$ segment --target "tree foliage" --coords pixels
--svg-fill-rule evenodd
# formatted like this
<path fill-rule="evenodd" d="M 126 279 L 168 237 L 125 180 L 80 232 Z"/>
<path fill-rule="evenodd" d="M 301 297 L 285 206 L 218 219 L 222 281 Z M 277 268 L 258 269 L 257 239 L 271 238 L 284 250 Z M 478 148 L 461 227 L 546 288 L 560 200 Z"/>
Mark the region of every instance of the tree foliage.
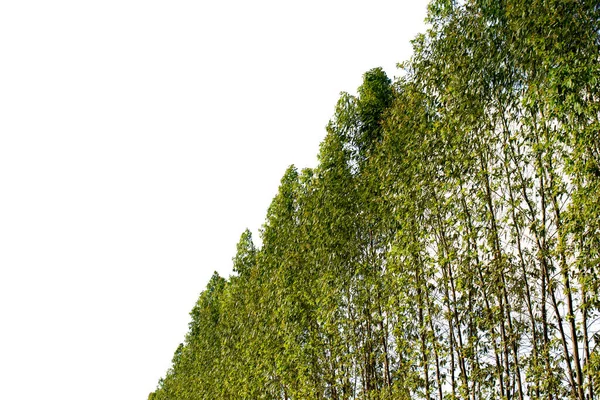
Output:
<path fill-rule="evenodd" d="M 429 31 L 413 39 L 414 56 L 402 66 L 404 75 L 392 82 L 380 67 L 366 72 L 356 95 L 342 93 L 320 148 L 318 167 L 301 171 L 292 166 L 285 173 L 261 231 L 262 247 L 256 248 L 249 231 L 243 232 L 233 262 L 234 275 L 227 280 L 215 274 L 192 311 L 189 333 L 176 351 L 171 366 L 150 399 L 489 399 L 595 399 L 600 391 L 600 5 L 589 0 L 550 0 L 546 1 L 434 0 L 429 6 Z"/>

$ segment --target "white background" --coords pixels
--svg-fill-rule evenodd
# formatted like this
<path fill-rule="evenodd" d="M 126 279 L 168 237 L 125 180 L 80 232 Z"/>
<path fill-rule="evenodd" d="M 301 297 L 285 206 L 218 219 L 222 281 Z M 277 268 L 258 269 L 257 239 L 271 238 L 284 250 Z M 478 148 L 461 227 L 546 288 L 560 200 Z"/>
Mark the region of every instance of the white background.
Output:
<path fill-rule="evenodd" d="M 354 92 L 366 70 L 381 65 L 391 77 L 397 74 L 395 64 L 410 57 L 413 35 L 424 31 L 425 1 L 234 1 L 112 1 L 43 1 L 9 0 L 0 3 L 0 398 L 9 400 L 30 399 L 146 399 L 170 364 L 172 354 L 187 332 L 188 314 L 214 270 L 227 278 L 238 238 L 247 226 L 257 235 L 286 166 L 308 167 L 316 165 L 316 155 L 340 91 Z"/>

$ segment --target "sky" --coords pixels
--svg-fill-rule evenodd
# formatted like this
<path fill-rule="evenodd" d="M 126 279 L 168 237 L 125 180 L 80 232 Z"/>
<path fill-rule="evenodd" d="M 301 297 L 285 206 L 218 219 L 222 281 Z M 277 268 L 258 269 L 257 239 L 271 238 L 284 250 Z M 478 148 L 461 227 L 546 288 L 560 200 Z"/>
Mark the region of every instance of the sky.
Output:
<path fill-rule="evenodd" d="M 292 163 L 299 168 L 316 166 L 319 146 L 341 90 L 354 93 L 367 69 L 382 66 L 391 78 L 397 74 L 396 63 L 410 58 L 412 37 L 425 30 L 426 1 L 349 0 L 255 1 L 152 0 L 44 1 L 21 0 L 0 2 L 0 399 L 120 400 L 145 399 L 169 367 L 173 353 L 188 330 L 189 312 L 214 271 L 228 278 L 237 241 L 247 227 L 257 236 L 285 169 Z"/>

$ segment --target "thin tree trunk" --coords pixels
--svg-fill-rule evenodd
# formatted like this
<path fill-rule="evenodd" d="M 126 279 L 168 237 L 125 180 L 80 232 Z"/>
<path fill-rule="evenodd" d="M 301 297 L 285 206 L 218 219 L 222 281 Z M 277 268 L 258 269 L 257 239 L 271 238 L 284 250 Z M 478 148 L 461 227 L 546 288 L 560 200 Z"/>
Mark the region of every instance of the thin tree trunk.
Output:
<path fill-rule="evenodd" d="M 558 235 L 558 244 L 559 258 L 561 266 L 561 273 L 563 277 L 564 290 L 567 301 L 567 314 L 566 318 L 569 324 L 573 357 L 577 376 L 578 395 L 581 400 L 585 399 L 584 391 L 583 376 L 581 366 L 579 351 L 579 346 L 577 336 L 577 331 L 574 313 L 573 300 L 571 286 L 566 258 L 564 250 L 565 245 L 564 242 L 562 223 L 560 209 L 558 205 L 558 201 L 555 194 L 550 196 L 552 201 L 555 217 L 555 223 Z M 550 191 L 554 185 L 553 173 L 550 171 Z M 548 168 L 552 168 L 551 163 Z"/>
<path fill-rule="evenodd" d="M 493 324 L 493 315 L 489 300 L 485 289 L 486 285 L 481 268 L 480 260 L 477 252 L 477 248 L 476 244 L 472 242 L 474 236 L 472 220 L 470 212 L 467 206 L 466 201 L 463 196 L 462 200 L 463 210 L 467 219 L 467 231 L 471 248 L 475 255 L 475 261 L 477 268 L 477 274 L 479 278 L 485 306 L 486 314 L 490 324 L 491 339 L 493 344 L 496 366 L 496 370 L 500 392 L 500 397 L 504 397 L 505 393 L 502 373 L 502 369 L 496 341 L 497 334 L 496 333 Z"/>
<path fill-rule="evenodd" d="M 421 342 L 422 363 L 422 367 L 424 371 L 425 379 L 425 391 L 427 400 L 431 399 L 430 398 L 429 375 L 428 367 L 429 369 L 428 357 L 428 353 L 426 345 L 426 329 L 424 321 L 423 304 L 422 298 L 421 281 L 418 271 L 418 266 L 415 270 L 415 278 L 417 289 L 417 302 L 419 323 Z"/>
<path fill-rule="evenodd" d="M 432 304 L 426 285 L 425 286 L 425 295 L 427 304 L 429 319 L 428 317 L 430 329 L 432 336 L 432 345 L 434 352 L 436 371 L 436 378 L 439 400 L 443 400 L 443 395 L 441 373 L 438 348 L 437 343 L 435 336 L 435 331 L 433 323 L 433 317 L 431 308 Z"/>
<path fill-rule="evenodd" d="M 503 265 L 500 242 L 497 223 L 493 204 L 488 169 L 482 155 L 481 160 L 486 193 L 486 199 L 490 218 L 494 251 L 494 257 L 498 268 Z M 502 315 L 502 321 L 500 325 L 505 355 L 505 366 L 508 380 L 510 368 L 509 366 L 508 343 L 508 339 L 505 331 L 504 320 L 506 318 L 511 336 L 513 332 L 512 325 L 512 319 L 506 287 L 506 282 L 504 276 L 504 270 L 499 270 L 502 294 L 499 299 L 500 307 L 500 311 Z M 517 385 L 520 400 L 523 400 L 523 391 L 520 373 L 517 350 L 515 341 L 511 338 L 513 350 L 513 356 L 515 365 Z M 507 390 L 507 400 L 511 398 Z M 505 308 L 504 303 L 508 309 L 505 316 Z M 503 294 L 504 301 L 502 299 Z"/>

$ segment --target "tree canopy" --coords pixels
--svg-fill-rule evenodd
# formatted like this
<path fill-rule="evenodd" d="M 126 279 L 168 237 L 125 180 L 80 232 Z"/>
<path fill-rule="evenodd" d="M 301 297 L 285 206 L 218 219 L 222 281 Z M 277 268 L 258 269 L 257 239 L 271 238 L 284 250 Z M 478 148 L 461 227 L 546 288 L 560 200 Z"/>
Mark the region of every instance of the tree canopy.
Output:
<path fill-rule="evenodd" d="M 243 232 L 233 262 L 234 275 L 227 279 L 214 274 L 192 310 L 188 334 L 175 352 L 171 367 L 148 399 L 474 399 L 595 399 L 600 391 L 600 4 L 590 0 L 464 0 L 434 0 L 429 4 L 428 31 L 413 39 L 414 56 L 402 65 L 402 77 L 392 81 L 380 67 L 366 72 L 356 95 L 342 93 L 322 143 L 316 168 L 299 171 L 292 165 L 285 173 L 261 231 L 262 247 L 255 247 L 250 231 Z"/>

